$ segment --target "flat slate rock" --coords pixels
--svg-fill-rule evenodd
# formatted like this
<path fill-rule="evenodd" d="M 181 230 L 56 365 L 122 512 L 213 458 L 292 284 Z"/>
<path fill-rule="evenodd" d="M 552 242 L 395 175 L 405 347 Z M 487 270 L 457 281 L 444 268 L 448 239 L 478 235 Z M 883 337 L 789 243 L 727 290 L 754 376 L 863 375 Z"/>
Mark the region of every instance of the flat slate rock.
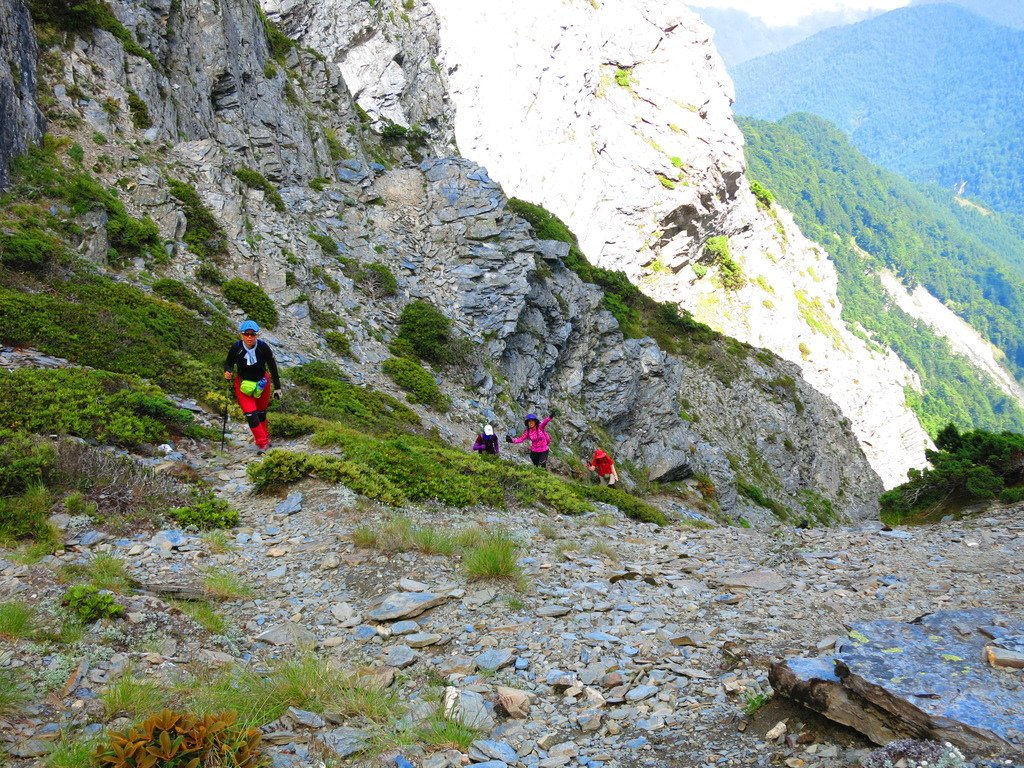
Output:
<path fill-rule="evenodd" d="M 766 591 L 780 591 L 789 586 L 789 582 L 774 571 L 763 569 L 723 576 L 717 579 L 718 583 L 725 586 L 755 589 Z"/>
<path fill-rule="evenodd" d="M 450 595 L 439 595 L 428 592 L 399 592 L 390 594 L 384 598 L 379 607 L 369 612 L 369 617 L 376 621 L 390 621 L 415 617 L 435 606 L 442 604 L 450 599 Z"/>
<path fill-rule="evenodd" d="M 275 506 L 275 514 L 291 515 L 301 511 L 304 497 L 302 492 L 297 491 L 291 493 L 283 500 Z"/>
<path fill-rule="evenodd" d="M 370 736 L 367 732 L 359 729 L 346 727 L 341 727 L 318 733 L 313 736 L 314 740 L 318 742 L 330 752 L 340 758 L 344 758 L 364 750 L 369 744 Z"/>
<path fill-rule="evenodd" d="M 316 635 L 306 627 L 292 622 L 283 622 L 257 636 L 256 640 L 274 645 L 314 645 L 316 641 Z"/>
<path fill-rule="evenodd" d="M 769 680 L 775 689 L 838 722 L 855 728 L 880 745 L 899 738 L 930 739 L 953 744 L 970 753 L 1001 751 L 1024 755 L 1024 686 L 1013 671 L 995 669 L 989 665 L 984 649 L 1006 637 L 1008 646 L 1021 633 L 1022 625 L 987 609 L 936 612 L 910 623 L 879 620 L 855 625 L 833 656 L 816 659 L 791 659 L 773 664 Z"/>

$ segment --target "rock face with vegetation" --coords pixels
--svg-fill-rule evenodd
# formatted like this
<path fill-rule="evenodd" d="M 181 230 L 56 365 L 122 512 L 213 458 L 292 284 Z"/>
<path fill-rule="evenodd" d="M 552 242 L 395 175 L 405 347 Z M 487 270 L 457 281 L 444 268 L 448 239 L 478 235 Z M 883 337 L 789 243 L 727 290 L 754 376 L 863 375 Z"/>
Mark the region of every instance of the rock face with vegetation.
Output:
<path fill-rule="evenodd" d="M 0 191 L 7 185 L 10 162 L 40 138 L 44 127 L 43 117 L 36 103 L 36 61 L 38 49 L 27 7 L 22 0 L 1 0 L 0 5 Z"/>
<path fill-rule="evenodd" d="M 679 305 L 723 333 L 770 350 L 800 366 L 807 381 L 842 408 L 873 467 L 889 487 L 903 480 L 908 467 L 921 465 L 928 438 L 906 404 L 905 392 L 919 387 L 912 372 L 890 351 L 865 342 L 841 321 L 833 270 L 823 250 L 804 240 L 786 212 L 754 197 L 744 172 L 743 137 L 731 118 L 731 84 L 710 41 L 710 31 L 682 5 L 650 3 L 570 3 L 466 4 L 432 0 L 406 12 L 381 2 L 374 10 L 390 44 L 383 48 L 367 30 L 365 4 L 296 3 L 285 17 L 304 41 L 340 61 L 357 57 L 365 67 L 398 70 L 388 52 L 401 47 L 404 56 L 423 60 L 417 18 L 439 26 L 435 69 L 388 81 L 387 96 L 371 88 L 355 95 L 370 115 L 412 123 L 414 112 L 388 113 L 384 105 L 413 99 L 442 72 L 452 106 L 447 110 L 461 153 L 482 163 L 510 194 L 550 208 L 578 233 L 582 250 L 598 266 L 623 271 L 651 297 Z M 727 261 L 706 251 L 709 239 L 729 237 Z"/>
<path fill-rule="evenodd" d="M 487 420 L 515 432 L 525 411 L 559 408 L 557 455 L 575 470 L 597 445 L 609 447 L 638 480 L 687 481 L 698 508 L 755 521 L 774 517 L 827 520 L 872 515 L 880 488 L 840 413 L 776 356 L 741 345 L 648 300 L 619 275 L 589 266 L 567 228 L 552 236 L 534 216 L 532 230 L 485 171 L 471 162 L 432 154 L 427 131 L 372 117 L 352 99 L 337 67 L 285 37 L 256 7 L 240 2 L 128 14 L 117 4 L 97 29 L 73 36 L 74 19 L 50 18 L 41 69 L 55 138 L 26 161 L 23 178 L 57 167 L 61 175 L 43 191 L 25 181 L 16 194 L 61 196 L 87 223 L 69 244 L 103 271 L 119 270 L 119 280 L 144 286 L 222 331 L 229 317 L 254 316 L 267 328 L 285 366 L 317 358 L 335 359 L 352 379 L 431 405 L 424 418 L 452 441 Z M 396 313 L 410 299 L 423 299 L 444 310 L 461 345 L 459 355 L 393 363 Z M 159 374 L 160 384 L 202 397 L 217 385 L 200 383 L 221 336 L 207 334 L 202 344 L 190 343 L 191 319 L 171 341 L 195 358 L 195 368 Z M 20 296 L 4 339 L 102 368 L 102 355 L 52 339 L 24 318 Z M 103 291 L 85 296 L 70 284 L 58 290 L 81 311 Z M 64 38 L 74 41 L 67 52 L 50 46 Z M 32 299 L 34 312 L 46 313 L 41 299 Z M 117 372 L 140 373 L 126 361 Z"/>

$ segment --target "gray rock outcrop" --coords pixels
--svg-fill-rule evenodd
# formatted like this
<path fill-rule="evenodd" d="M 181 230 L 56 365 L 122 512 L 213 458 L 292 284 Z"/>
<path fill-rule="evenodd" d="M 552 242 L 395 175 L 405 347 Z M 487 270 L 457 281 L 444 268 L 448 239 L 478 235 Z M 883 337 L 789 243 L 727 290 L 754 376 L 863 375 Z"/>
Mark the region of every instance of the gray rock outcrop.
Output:
<path fill-rule="evenodd" d="M 1024 626 L 990 610 L 940 611 L 910 623 L 880 620 L 855 625 L 848 638 L 840 644 L 835 655 L 822 658 L 795 658 L 773 664 L 770 679 L 775 690 L 838 722 L 858 730 L 880 745 L 901 738 L 929 739 L 951 743 L 970 752 L 1011 752 L 1024 755 L 1024 732 L 1019 714 L 1024 710 L 1024 694 L 1016 674 L 988 664 L 986 647 L 1024 648 Z"/>
<path fill-rule="evenodd" d="M 36 101 L 36 73 L 37 45 L 29 12 L 23 0 L 0 0 L 0 191 L 7 187 L 11 160 L 39 141 L 45 128 L 45 122 Z"/>
<path fill-rule="evenodd" d="M 658 481 L 688 482 L 695 507 L 747 520 L 860 518 L 872 514 L 881 487 L 839 410 L 802 380 L 798 369 L 773 355 L 683 324 L 676 344 L 685 354 L 669 355 L 651 339 L 626 338 L 599 291 L 566 267 L 567 243 L 542 240 L 510 210 L 503 188 L 477 163 L 386 140 L 373 126 L 391 118 L 382 103 L 376 115 L 363 115 L 341 75 L 345 66 L 293 47 L 272 54 L 257 9 L 245 0 L 191 0 L 165 9 L 112 4 L 113 10 L 157 61 L 126 54 L 117 40 L 101 30 L 59 54 L 67 63 L 52 87 L 58 107 L 83 119 L 83 130 L 105 136 L 105 146 L 82 140 L 88 168 L 96 166 L 108 185 L 127 177 L 121 197 L 131 212 L 151 214 L 169 243 L 170 262 L 162 272 L 204 290 L 195 276 L 201 260 L 183 243 L 185 219 L 181 204 L 169 194 L 165 174 L 189 182 L 226 232 L 228 257 L 218 265 L 225 275 L 255 281 L 275 299 L 283 317 L 271 338 L 284 365 L 325 357 L 337 360 L 352 380 L 402 395 L 380 370 L 402 301 L 425 297 L 441 308 L 483 354 L 473 370 L 438 372 L 456 413 L 514 428 L 525 410 L 560 407 L 558 448 L 580 454 L 601 445 Z M 353 267 L 380 261 L 398 277 L 399 299 L 377 300 L 354 283 Z M 443 144 L 448 107 L 425 85 L 412 102 L 397 101 L 410 125 L 428 104 L 436 110 L 432 142 Z M 336 317 L 352 341 L 353 355 L 337 359 L 325 346 L 322 318 Z M 247 188 L 232 173 L 242 165 L 261 171 L 280 191 L 281 204 L 271 205 L 264 191 Z M 367 13 L 347 7 L 370 32 L 398 42 L 389 13 Z M 425 31 L 400 38 L 424 57 L 432 50 L 429 6 L 424 7 Z M 101 265 L 107 252 L 103 226 L 96 226 L 81 249 Z M 452 416 L 425 412 L 425 422 L 451 437 L 465 431 Z M 148 128 L 130 118 L 140 99 L 150 116 Z M 311 10 L 297 5 L 280 11 L 286 21 Z M 123 277 L 131 280 L 148 267 L 141 258 Z M 428 65 L 435 86 L 444 79 Z"/>

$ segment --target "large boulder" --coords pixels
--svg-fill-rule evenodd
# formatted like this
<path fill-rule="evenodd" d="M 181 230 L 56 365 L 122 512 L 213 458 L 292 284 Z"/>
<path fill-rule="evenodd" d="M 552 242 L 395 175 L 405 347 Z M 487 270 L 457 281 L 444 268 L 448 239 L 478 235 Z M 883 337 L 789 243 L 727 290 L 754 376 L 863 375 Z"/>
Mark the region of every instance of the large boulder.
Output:
<path fill-rule="evenodd" d="M 817 659 L 796 658 L 774 663 L 769 676 L 775 690 L 840 723 L 852 727 L 880 745 L 901 738 L 930 739 L 949 742 L 970 753 L 1003 753 L 1024 756 L 1024 684 L 1018 671 L 989 664 L 1004 655 L 989 649 L 1019 650 L 1024 643 L 1024 624 L 990 610 L 939 611 L 909 623 L 881 620 L 856 625 L 834 655 Z"/>

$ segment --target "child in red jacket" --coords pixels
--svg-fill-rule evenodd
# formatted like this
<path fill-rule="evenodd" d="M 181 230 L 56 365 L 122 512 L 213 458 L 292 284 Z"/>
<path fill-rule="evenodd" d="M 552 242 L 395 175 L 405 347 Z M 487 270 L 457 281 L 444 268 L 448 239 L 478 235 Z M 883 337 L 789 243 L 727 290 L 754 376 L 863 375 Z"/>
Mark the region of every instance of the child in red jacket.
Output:
<path fill-rule="evenodd" d="M 613 460 L 607 453 L 600 449 L 596 449 L 594 453 L 592 460 L 588 467 L 589 471 L 596 471 L 600 482 L 613 486 L 618 480 L 617 474 Z"/>

